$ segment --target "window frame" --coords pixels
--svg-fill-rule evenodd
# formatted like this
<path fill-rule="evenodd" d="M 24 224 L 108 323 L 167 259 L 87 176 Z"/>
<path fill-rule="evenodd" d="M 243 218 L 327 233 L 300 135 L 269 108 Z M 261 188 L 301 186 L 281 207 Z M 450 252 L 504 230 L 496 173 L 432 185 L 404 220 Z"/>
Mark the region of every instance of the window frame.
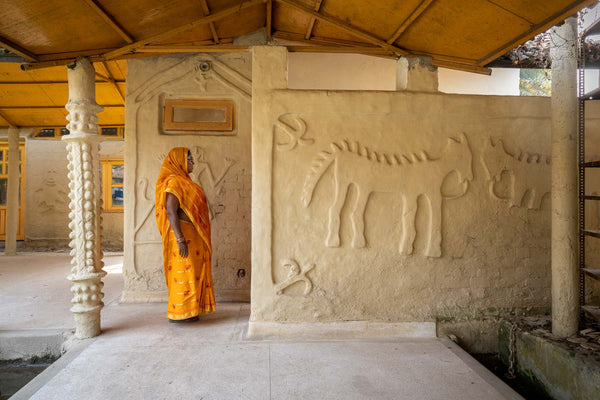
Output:
<path fill-rule="evenodd" d="M 112 179 L 112 167 L 118 165 L 124 165 L 124 159 L 122 158 L 100 159 L 101 167 L 102 181 L 102 210 L 105 212 L 111 212 L 120 213 L 124 212 L 124 206 L 116 206 L 112 204 L 112 189 L 118 187 L 124 188 L 124 182 L 120 184 L 113 184 Z"/>
<path fill-rule="evenodd" d="M 37 129 L 31 136 L 33 139 L 46 140 L 60 140 L 64 135 L 60 134 L 61 129 L 66 129 L 63 125 L 62 127 L 45 127 Z M 105 126 L 99 126 L 98 134 L 109 140 L 124 140 L 124 125 L 109 125 Z M 109 135 L 102 135 L 102 128 L 117 128 L 117 136 Z M 38 137 L 42 130 L 48 130 L 53 128 L 54 132 L 54 137 Z"/>

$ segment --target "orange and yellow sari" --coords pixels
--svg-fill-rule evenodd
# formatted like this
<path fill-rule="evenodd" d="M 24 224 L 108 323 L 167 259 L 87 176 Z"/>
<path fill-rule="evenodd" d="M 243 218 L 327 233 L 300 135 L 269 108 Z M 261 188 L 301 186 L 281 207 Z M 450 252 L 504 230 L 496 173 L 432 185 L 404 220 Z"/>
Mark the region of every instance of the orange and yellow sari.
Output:
<path fill-rule="evenodd" d="M 207 201 L 202 188 L 191 180 L 188 173 L 187 157 L 188 149 L 181 147 L 171 149 L 163 163 L 156 185 L 156 215 L 157 225 L 162 237 L 164 270 L 169 294 L 167 317 L 172 320 L 181 320 L 216 311 L 214 296 L 214 291 L 211 270 L 211 257 L 212 253 L 210 224 Z M 166 202 L 167 192 L 177 196 L 181 208 L 192 222 L 180 221 L 181 230 L 186 240 L 188 248 L 188 257 L 184 258 L 179 255 L 178 245 L 167 215 Z"/>

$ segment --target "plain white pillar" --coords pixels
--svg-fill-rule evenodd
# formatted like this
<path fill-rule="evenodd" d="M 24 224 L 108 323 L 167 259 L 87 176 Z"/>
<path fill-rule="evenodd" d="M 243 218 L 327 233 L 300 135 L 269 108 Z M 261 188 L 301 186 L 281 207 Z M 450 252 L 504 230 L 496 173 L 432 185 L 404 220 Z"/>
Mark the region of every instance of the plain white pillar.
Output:
<path fill-rule="evenodd" d="M 578 112 L 577 87 L 577 25 L 575 17 L 570 17 L 562 25 L 553 29 L 551 36 L 553 44 L 551 49 L 552 67 L 551 129 L 552 145 L 552 188 L 551 192 L 552 206 L 551 222 L 552 228 L 551 256 L 552 290 L 552 332 L 561 338 L 577 334 L 579 319 L 578 222 L 578 175 L 577 152 L 577 116 Z"/>
<path fill-rule="evenodd" d="M 20 130 L 12 125 L 8 131 L 8 143 L 9 147 L 8 154 L 8 171 L 7 193 L 5 239 L 5 255 L 16 255 L 17 251 L 17 237 L 19 218 L 19 192 L 20 188 L 19 175 L 19 138 Z"/>

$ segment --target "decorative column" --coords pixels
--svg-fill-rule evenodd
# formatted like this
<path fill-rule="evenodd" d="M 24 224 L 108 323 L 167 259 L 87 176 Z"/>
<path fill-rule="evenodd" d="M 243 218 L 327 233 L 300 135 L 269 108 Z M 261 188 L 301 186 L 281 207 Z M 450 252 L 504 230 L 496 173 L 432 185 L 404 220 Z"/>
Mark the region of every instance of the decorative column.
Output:
<path fill-rule="evenodd" d="M 95 71 L 89 60 L 81 57 L 73 64 L 68 66 L 69 101 L 65 108 L 70 112 L 67 117 L 70 134 L 62 137 L 67 144 L 70 209 L 70 242 L 72 261 L 71 274 L 66 278 L 73 282 L 71 289 L 73 295 L 71 310 L 74 314 L 77 338 L 88 338 L 96 336 L 100 333 L 100 312 L 103 305 L 102 278 L 107 273 L 102 270 L 103 262 L 100 207 L 99 146 L 102 136 L 98 134 L 97 113 L 103 110 L 95 101 Z"/>
<path fill-rule="evenodd" d="M 8 130 L 8 143 L 9 147 L 8 154 L 8 171 L 7 194 L 6 217 L 5 255 L 16 255 L 18 226 L 19 222 L 19 192 L 20 188 L 19 179 L 19 136 L 20 130 L 14 126 L 10 126 Z"/>
<path fill-rule="evenodd" d="M 551 261 L 552 285 L 552 333 L 563 338 L 577 333 L 579 320 L 578 261 L 578 178 L 577 151 L 577 113 L 578 109 L 577 90 L 577 25 L 575 17 L 567 18 L 563 25 L 554 28 L 551 35 L 553 45 L 551 49 L 552 69 L 551 125 L 552 147 L 552 157 L 551 222 L 552 226 Z"/>

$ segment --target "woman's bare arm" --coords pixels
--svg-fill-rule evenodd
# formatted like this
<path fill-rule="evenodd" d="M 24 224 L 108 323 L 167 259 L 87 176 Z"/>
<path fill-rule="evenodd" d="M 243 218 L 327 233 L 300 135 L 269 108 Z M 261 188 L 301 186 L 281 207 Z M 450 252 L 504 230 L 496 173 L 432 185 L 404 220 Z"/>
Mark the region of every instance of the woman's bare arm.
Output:
<path fill-rule="evenodd" d="M 169 222 L 174 233 L 178 244 L 179 255 L 184 258 L 188 256 L 188 249 L 187 245 L 186 240 L 181 230 L 178 215 L 178 211 L 180 204 L 178 198 L 174 195 L 170 193 L 166 193 L 166 210 Z"/>

